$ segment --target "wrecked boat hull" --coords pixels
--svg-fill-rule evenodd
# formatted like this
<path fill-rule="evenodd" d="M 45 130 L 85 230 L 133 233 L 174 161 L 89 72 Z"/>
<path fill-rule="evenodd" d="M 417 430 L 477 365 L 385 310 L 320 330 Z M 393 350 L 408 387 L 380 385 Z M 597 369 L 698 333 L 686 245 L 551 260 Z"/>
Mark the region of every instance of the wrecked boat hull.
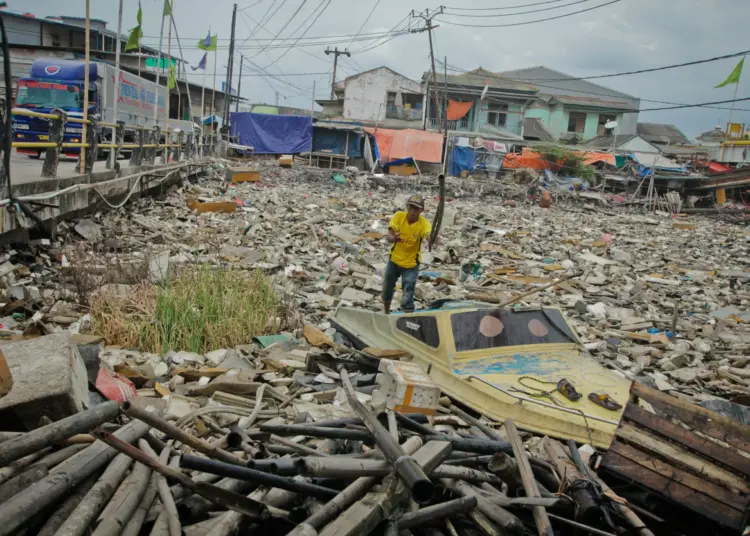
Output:
<path fill-rule="evenodd" d="M 588 399 L 590 393 L 605 394 L 623 407 L 627 401 L 630 381 L 601 365 L 587 355 L 558 309 L 530 310 L 496 309 L 475 306 L 470 308 L 453 308 L 421 311 L 417 313 L 388 315 L 351 308 L 339 307 L 333 318 L 341 330 L 364 345 L 378 348 L 399 349 L 411 353 L 411 359 L 427 370 L 446 394 L 482 414 L 500 422 L 511 418 L 521 427 L 529 431 L 607 448 L 611 442 L 622 415 L 622 407 L 616 410 L 607 409 Z M 572 402 L 555 389 L 561 379 L 567 380 L 582 397 Z"/>

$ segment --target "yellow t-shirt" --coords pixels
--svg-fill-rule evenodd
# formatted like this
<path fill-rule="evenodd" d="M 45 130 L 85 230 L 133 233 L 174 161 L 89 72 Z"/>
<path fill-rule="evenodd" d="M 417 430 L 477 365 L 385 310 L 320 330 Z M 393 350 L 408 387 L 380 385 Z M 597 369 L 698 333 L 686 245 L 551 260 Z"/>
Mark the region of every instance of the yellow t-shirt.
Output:
<path fill-rule="evenodd" d="M 391 249 L 391 259 L 394 263 L 403 268 L 412 268 L 418 265 L 421 260 L 421 247 L 423 239 L 431 233 L 431 224 L 422 214 L 414 224 L 410 224 L 407 219 L 407 212 L 403 211 L 399 211 L 394 214 L 389 223 L 389 228 L 400 234 L 402 241 L 394 244 Z"/>

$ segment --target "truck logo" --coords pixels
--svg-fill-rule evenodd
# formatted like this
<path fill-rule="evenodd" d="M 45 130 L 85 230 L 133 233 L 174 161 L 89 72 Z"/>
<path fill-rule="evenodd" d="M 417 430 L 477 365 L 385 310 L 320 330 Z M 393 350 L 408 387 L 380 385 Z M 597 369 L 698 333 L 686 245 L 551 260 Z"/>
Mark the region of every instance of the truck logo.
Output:
<path fill-rule="evenodd" d="M 45 72 L 50 75 L 55 75 L 59 73 L 62 67 L 54 65 L 50 65 L 45 67 Z"/>

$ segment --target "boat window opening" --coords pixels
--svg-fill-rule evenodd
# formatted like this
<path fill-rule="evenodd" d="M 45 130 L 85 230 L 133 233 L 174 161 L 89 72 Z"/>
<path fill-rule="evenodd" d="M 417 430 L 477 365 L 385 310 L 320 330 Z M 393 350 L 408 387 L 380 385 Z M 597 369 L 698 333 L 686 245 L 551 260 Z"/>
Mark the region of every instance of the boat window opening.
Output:
<path fill-rule="evenodd" d="M 438 329 L 437 319 L 432 316 L 420 316 L 416 317 L 399 318 L 396 323 L 397 329 L 423 343 L 431 347 L 436 348 L 440 347 L 440 339 Z"/>
<path fill-rule="evenodd" d="M 573 343 L 576 339 L 559 311 L 555 310 L 544 310 L 516 311 L 509 309 L 484 309 L 474 311 L 458 312 L 451 315 L 451 326 L 457 352 L 519 345 L 540 344 Z"/>

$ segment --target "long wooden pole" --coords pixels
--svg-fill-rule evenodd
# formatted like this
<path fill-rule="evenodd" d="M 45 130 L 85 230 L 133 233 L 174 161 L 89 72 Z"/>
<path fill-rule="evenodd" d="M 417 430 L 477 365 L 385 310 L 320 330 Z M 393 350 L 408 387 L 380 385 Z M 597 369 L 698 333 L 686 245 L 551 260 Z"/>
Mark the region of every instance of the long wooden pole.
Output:
<path fill-rule="evenodd" d="M 163 158 L 163 163 L 168 165 L 169 161 L 171 139 L 169 131 L 169 113 L 171 97 L 171 89 L 169 86 L 169 81 L 171 77 L 172 62 L 171 55 L 171 38 L 172 34 L 171 13 L 173 9 L 175 0 L 167 0 L 170 4 L 170 21 L 168 31 L 168 43 L 167 62 L 168 68 L 165 103 L 165 145 L 166 145 Z M 176 85 L 176 78 L 175 80 L 175 87 Z"/>
<path fill-rule="evenodd" d="M 85 63 L 83 109 L 82 142 L 86 144 L 87 136 L 88 104 L 89 85 L 90 81 L 89 76 L 90 54 L 90 0 L 86 0 L 85 7 Z M 80 174 L 85 173 L 85 168 L 86 148 L 81 146 L 80 153 Z"/>
<path fill-rule="evenodd" d="M 120 57 L 121 43 L 120 38 L 122 30 L 123 6 L 123 0 L 119 0 L 118 15 L 118 25 L 116 43 L 115 74 L 115 78 L 113 86 L 114 110 L 112 122 L 116 124 L 118 120 L 118 105 L 120 90 L 120 84 L 119 80 L 120 72 Z M 111 168 L 114 168 L 116 157 L 116 152 L 114 149 L 110 149 L 109 160 Z M 116 144 L 116 129 L 114 126 L 111 130 L 111 142 Z"/>
<path fill-rule="evenodd" d="M 157 125 L 157 121 L 158 99 L 159 87 L 160 83 L 161 65 L 161 50 L 163 41 L 164 25 L 164 15 L 162 12 L 161 21 L 161 25 L 159 41 L 157 60 L 156 91 L 154 106 L 153 123 L 152 127 Z"/>

